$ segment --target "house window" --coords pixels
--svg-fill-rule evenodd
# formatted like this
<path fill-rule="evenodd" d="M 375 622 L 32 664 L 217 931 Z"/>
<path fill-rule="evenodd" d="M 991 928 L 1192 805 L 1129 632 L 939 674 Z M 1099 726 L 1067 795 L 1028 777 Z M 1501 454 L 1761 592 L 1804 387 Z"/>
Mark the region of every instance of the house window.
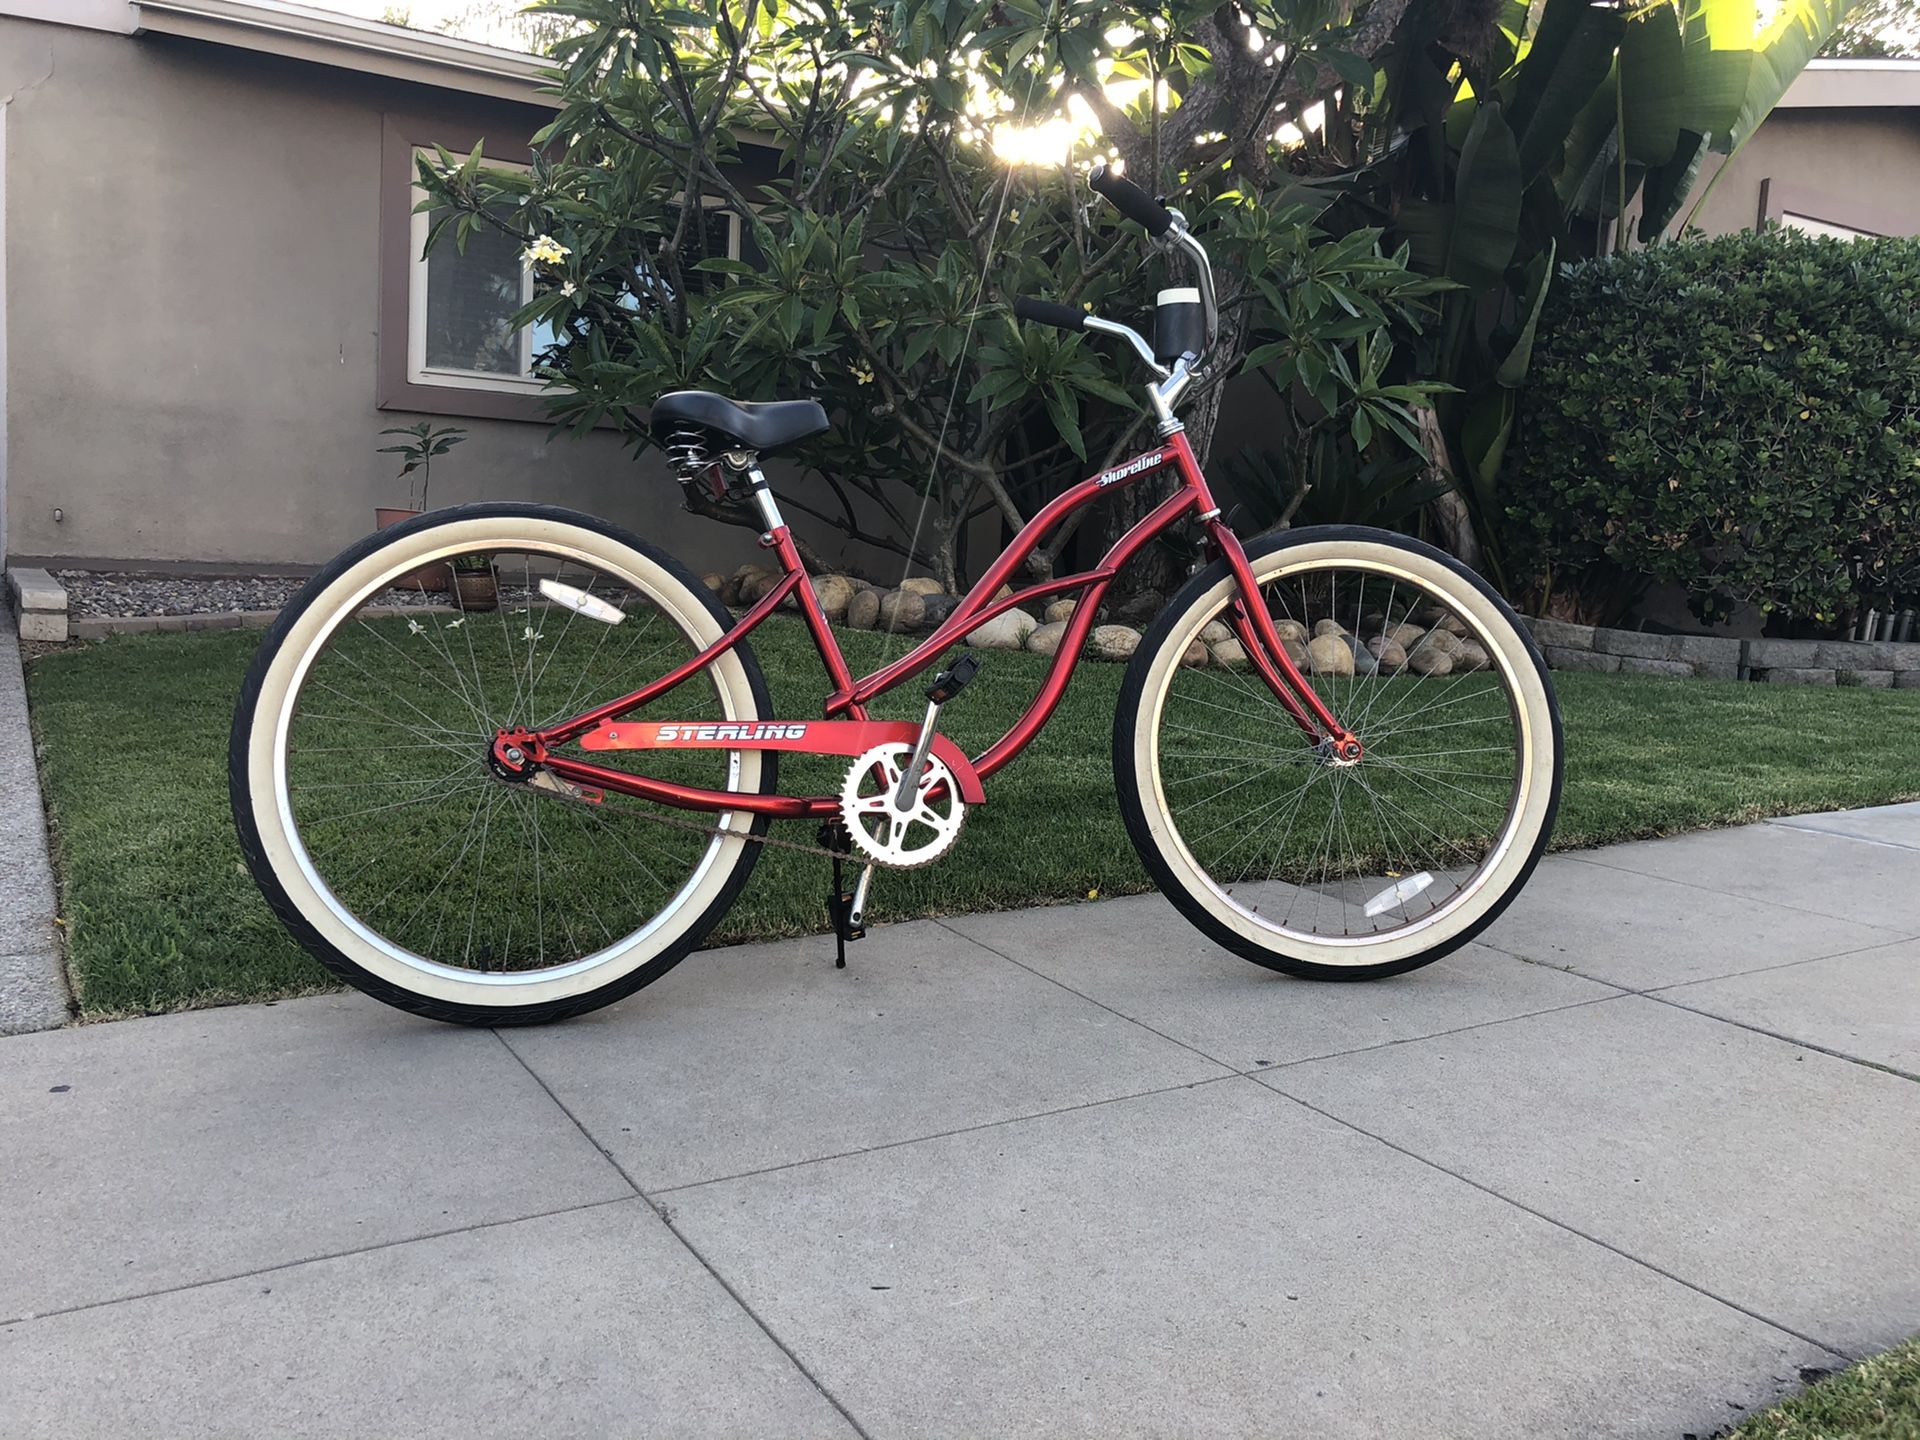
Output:
<path fill-rule="evenodd" d="M 725 202 L 715 196 L 703 196 L 702 223 L 692 224 L 681 261 L 681 270 L 688 290 L 702 294 L 718 287 L 725 279 L 722 275 L 694 268 L 702 261 L 709 259 L 739 259 L 741 252 L 741 216 L 723 207 Z M 645 294 L 652 288 L 647 284 L 650 267 L 643 262 L 638 271 L 639 277 L 638 291 Z M 658 284 L 661 291 L 670 291 L 663 278 Z"/>
<path fill-rule="evenodd" d="M 482 224 L 471 231 L 463 250 L 448 235 L 423 255 L 432 227 L 449 212 L 445 207 L 411 215 L 412 272 L 410 285 L 408 380 L 410 384 L 511 392 L 538 392 L 543 386 L 534 369 L 539 356 L 558 339 L 549 323 L 515 328 L 511 318 L 535 297 L 536 273 L 522 262 L 520 241 L 506 231 Z M 704 224 L 696 226 L 685 264 L 689 287 L 703 291 L 722 278 L 709 272 L 691 272 L 691 266 L 706 258 L 739 258 L 741 220 L 715 197 L 704 198 Z M 416 179 L 413 185 L 414 204 L 425 196 Z M 635 289 L 643 293 L 651 288 L 642 281 Z M 434 159 L 433 151 L 415 151 Z"/>
<path fill-rule="evenodd" d="M 1782 211 L 1779 218 L 1785 228 L 1811 235 L 1851 240 L 1862 238 L 1874 238 L 1875 232 L 1846 226 L 1812 216 L 1803 215 L 1790 211 Z"/>
<path fill-rule="evenodd" d="M 409 291 L 408 379 L 411 384 L 500 391 L 538 391 L 542 384 L 532 371 L 536 356 L 554 340 L 548 327 L 514 327 L 511 317 L 534 298 L 535 273 L 521 261 L 521 245 L 510 233 L 484 224 L 473 228 L 462 250 L 448 234 L 428 253 L 422 254 L 433 225 L 449 213 L 445 207 L 412 214 L 410 238 L 412 261 Z M 411 196 L 416 205 L 425 195 L 415 179 Z"/>

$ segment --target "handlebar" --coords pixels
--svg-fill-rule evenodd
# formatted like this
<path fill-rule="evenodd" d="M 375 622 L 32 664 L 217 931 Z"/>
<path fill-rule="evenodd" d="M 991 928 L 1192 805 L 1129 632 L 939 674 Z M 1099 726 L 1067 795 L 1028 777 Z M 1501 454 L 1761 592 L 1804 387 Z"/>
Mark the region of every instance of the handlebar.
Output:
<path fill-rule="evenodd" d="M 1031 297 L 1018 297 L 1011 308 L 1018 319 L 1074 332 L 1091 331 L 1125 339 L 1158 380 L 1147 392 L 1165 434 L 1179 428 L 1172 409 L 1191 382 L 1204 372 L 1204 362 L 1218 335 L 1218 311 L 1212 272 L 1206 250 L 1188 229 L 1183 215 L 1164 206 L 1139 187 L 1101 161 L 1089 173 L 1089 186 L 1169 248 L 1181 250 L 1191 265 L 1197 285 L 1199 343 L 1194 345 L 1192 308 L 1163 327 L 1169 307 L 1192 307 L 1195 291 L 1165 290 L 1156 305 L 1156 337 L 1163 341 L 1164 356 L 1134 328 L 1086 312 L 1073 306 Z"/>
<path fill-rule="evenodd" d="M 1101 161 L 1096 163 L 1089 174 L 1089 186 L 1115 206 L 1123 215 L 1141 225 L 1155 239 L 1161 238 L 1174 224 L 1174 215 L 1145 191 Z"/>
<path fill-rule="evenodd" d="M 1069 331 L 1077 331 L 1086 329 L 1087 313 L 1073 306 L 1022 295 L 1014 301 L 1013 312 L 1017 318 Z"/>

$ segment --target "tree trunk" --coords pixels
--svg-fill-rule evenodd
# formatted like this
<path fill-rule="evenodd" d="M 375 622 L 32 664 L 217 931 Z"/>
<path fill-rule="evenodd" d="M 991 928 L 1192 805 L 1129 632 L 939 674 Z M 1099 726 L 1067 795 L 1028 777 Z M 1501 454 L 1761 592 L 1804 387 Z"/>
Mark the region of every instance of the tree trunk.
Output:
<path fill-rule="evenodd" d="M 1429 405 L 1418 408 L 1419 432 L 1430 473 L 1448 484 L 1450 489 L 1430 505 L 1428 512 L 1440 536 L 1444 548 L 1478 573 L 1482 567 L 1482 555 L 1471 513 L 1459 490 L 1444 435 L 1435 412 Z"/>

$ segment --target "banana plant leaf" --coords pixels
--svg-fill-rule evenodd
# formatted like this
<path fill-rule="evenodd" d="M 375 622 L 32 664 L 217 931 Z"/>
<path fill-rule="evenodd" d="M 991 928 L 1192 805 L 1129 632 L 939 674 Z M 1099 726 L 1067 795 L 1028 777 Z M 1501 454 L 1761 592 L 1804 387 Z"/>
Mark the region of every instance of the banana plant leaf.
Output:
<path fill-rule="evenodd" d="M 1673 220 L 1686 200 L 1695 183 L 1708 147 L 1706 137 L 1694 131 L 1683 131 L 1673 156 L 1664 164 L 1649 172 L 1645 181 L 1643 207 L 1638 229 L 1638 239 L 1647 244 L 1660 235 Z"/>
<path fill-rule="evenodd" d="M 1646 10 L 1626 25 L 1618 56 L 1619 112 L 1624 130 L 1622 141 L 1628 160 L 1651 167 L 1663 165 L 1673 156 L 1680 136 L 1685 99 L 1685 72 L 1684 49 L 1678 15 L 1672 5 L 1661 5 Z"/>
<path fill-rule="evenodd" d="M 1518 131 L 1521 171 L 1528 181 L 1555 163 L 1576 119 L 1611 70 L 1626 21 L 1619 10 L 1594 6 L 1586 0 L 1547 0 L 1535 39 L 1515 71 L 1510 123 Z"/>
<path fill-rule="evenodd" d="M 1521 165 L 1516 141 L 1496 100 L 1480 103 L 1460 154 L 1445 275 L 1475 293 L 1498 284 L 1513 256 L 1518 232 L 1522 194 Z"/>

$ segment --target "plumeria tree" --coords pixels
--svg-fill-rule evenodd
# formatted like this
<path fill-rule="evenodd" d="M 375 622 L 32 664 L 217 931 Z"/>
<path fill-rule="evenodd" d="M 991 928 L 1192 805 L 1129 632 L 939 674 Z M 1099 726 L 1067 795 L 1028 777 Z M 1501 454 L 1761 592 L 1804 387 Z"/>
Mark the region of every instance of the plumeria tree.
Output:
<path fill-rule="evenodd" d="M 669 388 L 709 387 L 749 399 L 804 392 L 828 404 L 836 428 L 805 456 L 833 497 L 815 517 L 959 585 L 968 522 L 988 512 L 1017 527 L 1066 479 L 1140 441 L 1145 423 L 1119 357 L 1090 339 L 1014 322 L 1005 302 L 1027 292 L 1136 320 L 1163 276 L 1158 260 L 1142 267 L 1143 238 L 1085 191 L 1084 170 L 1094 156 L 1115 156 L 1171 194 L 1204 232 L 1223 280 L 1224 340 L 1190 424 L 1204 454 L 1225 381 L 1251 367 L 1270 374 L 1282 431 L 1337 437 L 1348 453 L 1416 444 L 1421 387 L 1389 380 L 1390 332 L 1414 333 L 1439 281 L 1412 273 L 1370 227 L 1328 235 L 1317 224 L 1338 190 L 1296 180 L 1282 126 L 1320 91 L 1360 80 L 1405 0 L 1270 0 L 1224 8 L 1184 1 L 1116 6 L 1084 0 L 688 0 L 545 0 L 534 9 L 580 27 L 554 49 L 557 117 L 539 136 L 530 170 L 490 170 L 481 155 L 423 161 L 421 178 L 442 218 L 429 242 L 458 244 L 478 225 L 504 225 L 522 239 L 541 286 L 523 319 L 545 323 L 560 339 L 541 359 L 560 421 L 583 431 L 611 418 L 644 447 L 646 405 Z M 693 499 L 718 518 L 758 523 L 707 497 Z M 1073 537 L 1061 533 L 1035 561 L 1053 566 Z M 738 259 L 722 243 L 734 225 L 743 237 Z"/>

